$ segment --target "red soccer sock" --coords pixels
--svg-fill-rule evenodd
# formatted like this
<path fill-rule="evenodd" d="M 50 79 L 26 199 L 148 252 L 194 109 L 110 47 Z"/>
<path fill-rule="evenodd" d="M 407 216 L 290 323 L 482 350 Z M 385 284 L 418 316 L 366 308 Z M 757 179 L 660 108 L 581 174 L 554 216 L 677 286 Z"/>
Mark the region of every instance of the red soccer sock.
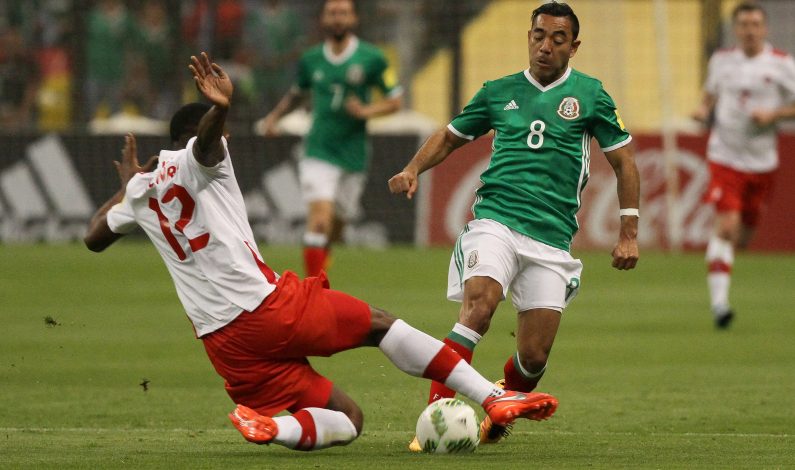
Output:
<path fill-rule="evenodd" d="M 330 250 L 328 247 L 317 247 L 305 246 L 303 250 L 306 277 L 318 276 L 321 271 L 325 269 Z"/>
<path fill-rule="evenodd" d="M 505 389 L 523 392 L 530 392 L 534 390 L 539 382 L 544 373 L 545 368 L 531 377 L 526 376 L 522 371 L 516 354 L 513 354 L 507 361 L 504 366 Z"/>
<path fill-rule="evenodd" d="M 471 364 L 473 353 L 474 344 L 469 348 L 465 341 L 458 338 L 459 341 L 449 338 L 455 334 L 451 333 L 452 334 L 443 340 L 443 343 L 459 354 L 461 358 L 465 360 L 469 364 Z M 453 398 L 457 392 L 447 387 L 442 383 L 435 381 L 433 381 L 430 388 L 428 403 L 432 403 L 440 399 L 447 398 Z"/>

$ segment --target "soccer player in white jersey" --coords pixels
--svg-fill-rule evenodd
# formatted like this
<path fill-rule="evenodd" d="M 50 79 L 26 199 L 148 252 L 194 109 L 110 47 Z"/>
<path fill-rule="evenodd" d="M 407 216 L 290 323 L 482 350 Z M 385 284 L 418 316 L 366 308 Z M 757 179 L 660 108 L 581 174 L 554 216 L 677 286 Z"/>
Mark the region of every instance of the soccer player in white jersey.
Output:
<path fill-rule="evenodd" d="M 377 346 L 401 371 L 443 382 L 483 406 L 491 420 L 506 425 L 518 417 L 540 420 L 553 415 L 558 401 L 548 394 L 504 391 L 485 379 L 448 346 L 354 297 L 329 289 L 325 276 L 301 280 L 289 270 L 280 277 L 265 263 L 254 240 L 223 132 L 234 86 L 225 72 L 202 52 L 200 58 L 192 57 L 190 68 L 198 88 L 213 107 L 197 103 L 183 106 L 171 121 L 171 135 L 176 151 L 161 150 L 155 171 L 139 166 L 134 137 L 128 134 L 120 163 L 115 161 L 123 187 L 93 215 L 84 241 L 91 251 L 102 251 L 138 225 L 148 235 L 166 264 L 182 304 L 216 371 L 223 377 L 228 394 L 238 406 L 229 417 L 245 439 L 260 444 L 273 443 L 299 450 L 312 450 L 351 443 L 362 431 L 363 415 L 357 404 L 344 392 L 312 368 L 306 356 L 326 356 L 359 346 Z M 293 413 L 288 416 L 272 417 L 283 410 Z"/>
<path fill-rule="evenodd" d="M 791 55 L 772 47 L 767 41 L 766 12 L 757 3 L 743 2 L 734 9 L 732 16 L 737 47 L 716 52 L 710 60 L 702 104 L 694 114 L 694 118 L 705 123 L 715 116 L 708 143 L 707 156 L 711 178 L 705 197 L 706 201 L 714 205 L 717 213 L 714 232 L 709 240 L 706 252 L 710 303 L 716 327 L 723 330 L 729 326 L 735 314 L 728 301 L 735 249 L 747 247 L 771 193 L 778 162 L 776 124 L 781 120 L 795 117 L 795 63 Z"/>
<path fill-rule="evenodd" d="M 482 173 L 473 208 L 475 219 L 464 227 L 452 255 L 448 278 L 448 299 L 462 302 L 458 321 L 444 341 L 469 361 L 499 304 L 509 289 L 517 315 L 516 350 L 504 364 L 505 387 L 528 392 L 535 388 L 547 368 L 547 362 L 561 319 L 562 311 L 578 292 L 582 264 L 568 252 L 578 227 L 576 216 L 588 177 L 591 138 L 596 138 L 617 176 L 621 226 L 613 253 L 613 267 L 623 270 L 633 269 L 638 259 L 637 230 L 639 195 L 639 180 L 628 134 L 612 100 L 599 81 L 567 66 L 580 44 L 578 19 L 568 4 L 551 2 L 533 10 L 528 38 L 530 68 L 494 81 L 488 81 L 450 125 L 431 136 L 402 172 L 389 179 L 391 192 L 406 192 L 409 198 L 416 192 L 419 174 L 443 161 L 453 150 L 494 129 L 493 149 L 489 167 Z M 486 419 L 481 425 L 481 443 L 495 442 L 507 431 Z M 428 402 L 456 394 L 441 383 L 432 384 Z M 421 450 L 416 439 L 408 447 L 413 451 Z"/>

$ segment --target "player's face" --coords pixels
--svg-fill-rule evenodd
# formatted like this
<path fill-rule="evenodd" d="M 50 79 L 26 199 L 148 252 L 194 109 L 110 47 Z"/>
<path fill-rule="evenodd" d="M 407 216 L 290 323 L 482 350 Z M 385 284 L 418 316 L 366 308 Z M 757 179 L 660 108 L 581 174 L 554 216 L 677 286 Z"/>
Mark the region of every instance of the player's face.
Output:
<path fill-rule="evenodd" d="M 767 27 L 764 12 L 757 10 L 739 12 L 734 22 L 734 30 L 738 45 L 746 54 L 754 55 L 762 51 L 767 35 Z"/>
<path fill-rule="evenodd" d="M 544 14 L 536 16 L 536 20 L 528 34 L 528 42 L 530 58 L 530 71 L 533 77 L 543 85 L 547 85 L 561 77 L 567 68 L 569 59 L 575 55 L 580 42 L 573 38 L 571 20 L 567 17 L 557 17 Z"/>
<path fill-rule="evenodd" d="M 328 0 L 324 6 L 321 21 L 325 35 L 330 38 L 339 41 L 352 31 L 357 23 L 357 18 L 353 3 L 351 0 Z"/>

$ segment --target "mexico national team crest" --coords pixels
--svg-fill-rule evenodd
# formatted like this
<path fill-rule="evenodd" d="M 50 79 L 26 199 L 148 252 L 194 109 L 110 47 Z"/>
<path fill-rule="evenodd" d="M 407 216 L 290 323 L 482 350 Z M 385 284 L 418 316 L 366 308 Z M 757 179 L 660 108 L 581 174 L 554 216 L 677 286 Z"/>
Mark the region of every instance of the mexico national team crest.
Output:
<path fill-rule="evenodd" d="M 580 116 L 580 107 L 579 102 L 576 98 L 572 97 L 565 97 L 561 102 L 557 111 L 558 115 L 564 119 L 569 120 L 574 120 Z"/>
<path fill-rule="evenodd" d="M 346 80 L 348 84 L 355 85 L 359 85 L 363 83 L 364 79 L 364 70 L 361 64 L 353 64 L 346 70 Z"/>
<path fill-rule="evenodd" d="M 470 254 L 468 259 L 467 266 L 470 270 L 471 269 L 476 266 L 479 260 L 478 257 L 478 252 L 477 250 L 473 250 Z"/>

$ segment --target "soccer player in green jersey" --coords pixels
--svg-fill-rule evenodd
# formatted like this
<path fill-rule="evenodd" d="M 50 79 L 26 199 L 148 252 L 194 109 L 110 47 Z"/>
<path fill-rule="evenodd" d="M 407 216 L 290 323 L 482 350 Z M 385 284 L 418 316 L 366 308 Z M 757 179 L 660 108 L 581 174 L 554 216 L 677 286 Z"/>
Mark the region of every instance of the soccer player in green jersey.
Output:
<path fill-rule="evenodd" d="M 331 241 L 338 237 L 345 221 L 355 217 L 364 187 L 369 156 L 366 129 L 366 119 L 396 112 L 401 106 L 402 89 L 390 81 L 386 72 L 388 64 L 384 54 L 373 45 L 361 40 L 352 32 L 358 23 L 354 0 L 325 0 L 321 15 L 321 22 L 325 36 L 325 42 L 306 51 L 300 59 L 297 83 L 264 119 L 263 126 L 266 135 L 277 135 L 277 123 L 279 119 L 299 106 L 312 94 L 313 124 L 305 140 L 305 157 L 299 163 L 299 177 L 304 199 L 308 206 L 307 228 L 303 238 L 306 276 L 316 276 L 326 267 Z M 371 102 L 371 92 L 374 88 L 380 90 L 384 98 Z"/>
<path fill-rule="evenodd" d="M 620 118 L 615 105 L 599 81 L 567 66 L 580 44 L 578 19 L 568 4 L 552 2 L 533 10 L 528 40 L 531 67 L 521 72 L 486 83 L 457 117 L 427 140 L 403 171 L 388 180 L 392 193 L 405 192 L 410 199 L 417 190 L 419 174 L 443 161 L 453 150 L 494 129 L 493 151 L 488 168 L 482 173 L 473 208 L 475 219 L 465 226 L 455 246 L 449 269 L 448 298 L 462 302 L 458 321 L 444 341 L 470 362 L 474 348 L 487 330 L 494 312 L 510 287 L 513 304 L 518 313 L 517 348 L 504 365 L 505 386 L 513 390 L 533 391 L 546 370 L 548 357 L 560 323 L 562 311 L 578 292 L 582 263 L 569 254 L 570 244 L 578 226 L 576 214 L 580 206 L 582 191 L 589 177 L 590 141 L 595 137 L 617 176 L 621 223 L 611 265 L 620 270 L 634 269 L 638 259 L 637 228 L 639 197 L 639 176 L 629 144 L 631 139 Z M 507 431 L 485 419 L 481 426 L 481 442 L 495 442 Z M 442 384 L 433 383 L 429 402 L 455 395 Z M 412 442 L 410 449 L 419 450 Z"/>

